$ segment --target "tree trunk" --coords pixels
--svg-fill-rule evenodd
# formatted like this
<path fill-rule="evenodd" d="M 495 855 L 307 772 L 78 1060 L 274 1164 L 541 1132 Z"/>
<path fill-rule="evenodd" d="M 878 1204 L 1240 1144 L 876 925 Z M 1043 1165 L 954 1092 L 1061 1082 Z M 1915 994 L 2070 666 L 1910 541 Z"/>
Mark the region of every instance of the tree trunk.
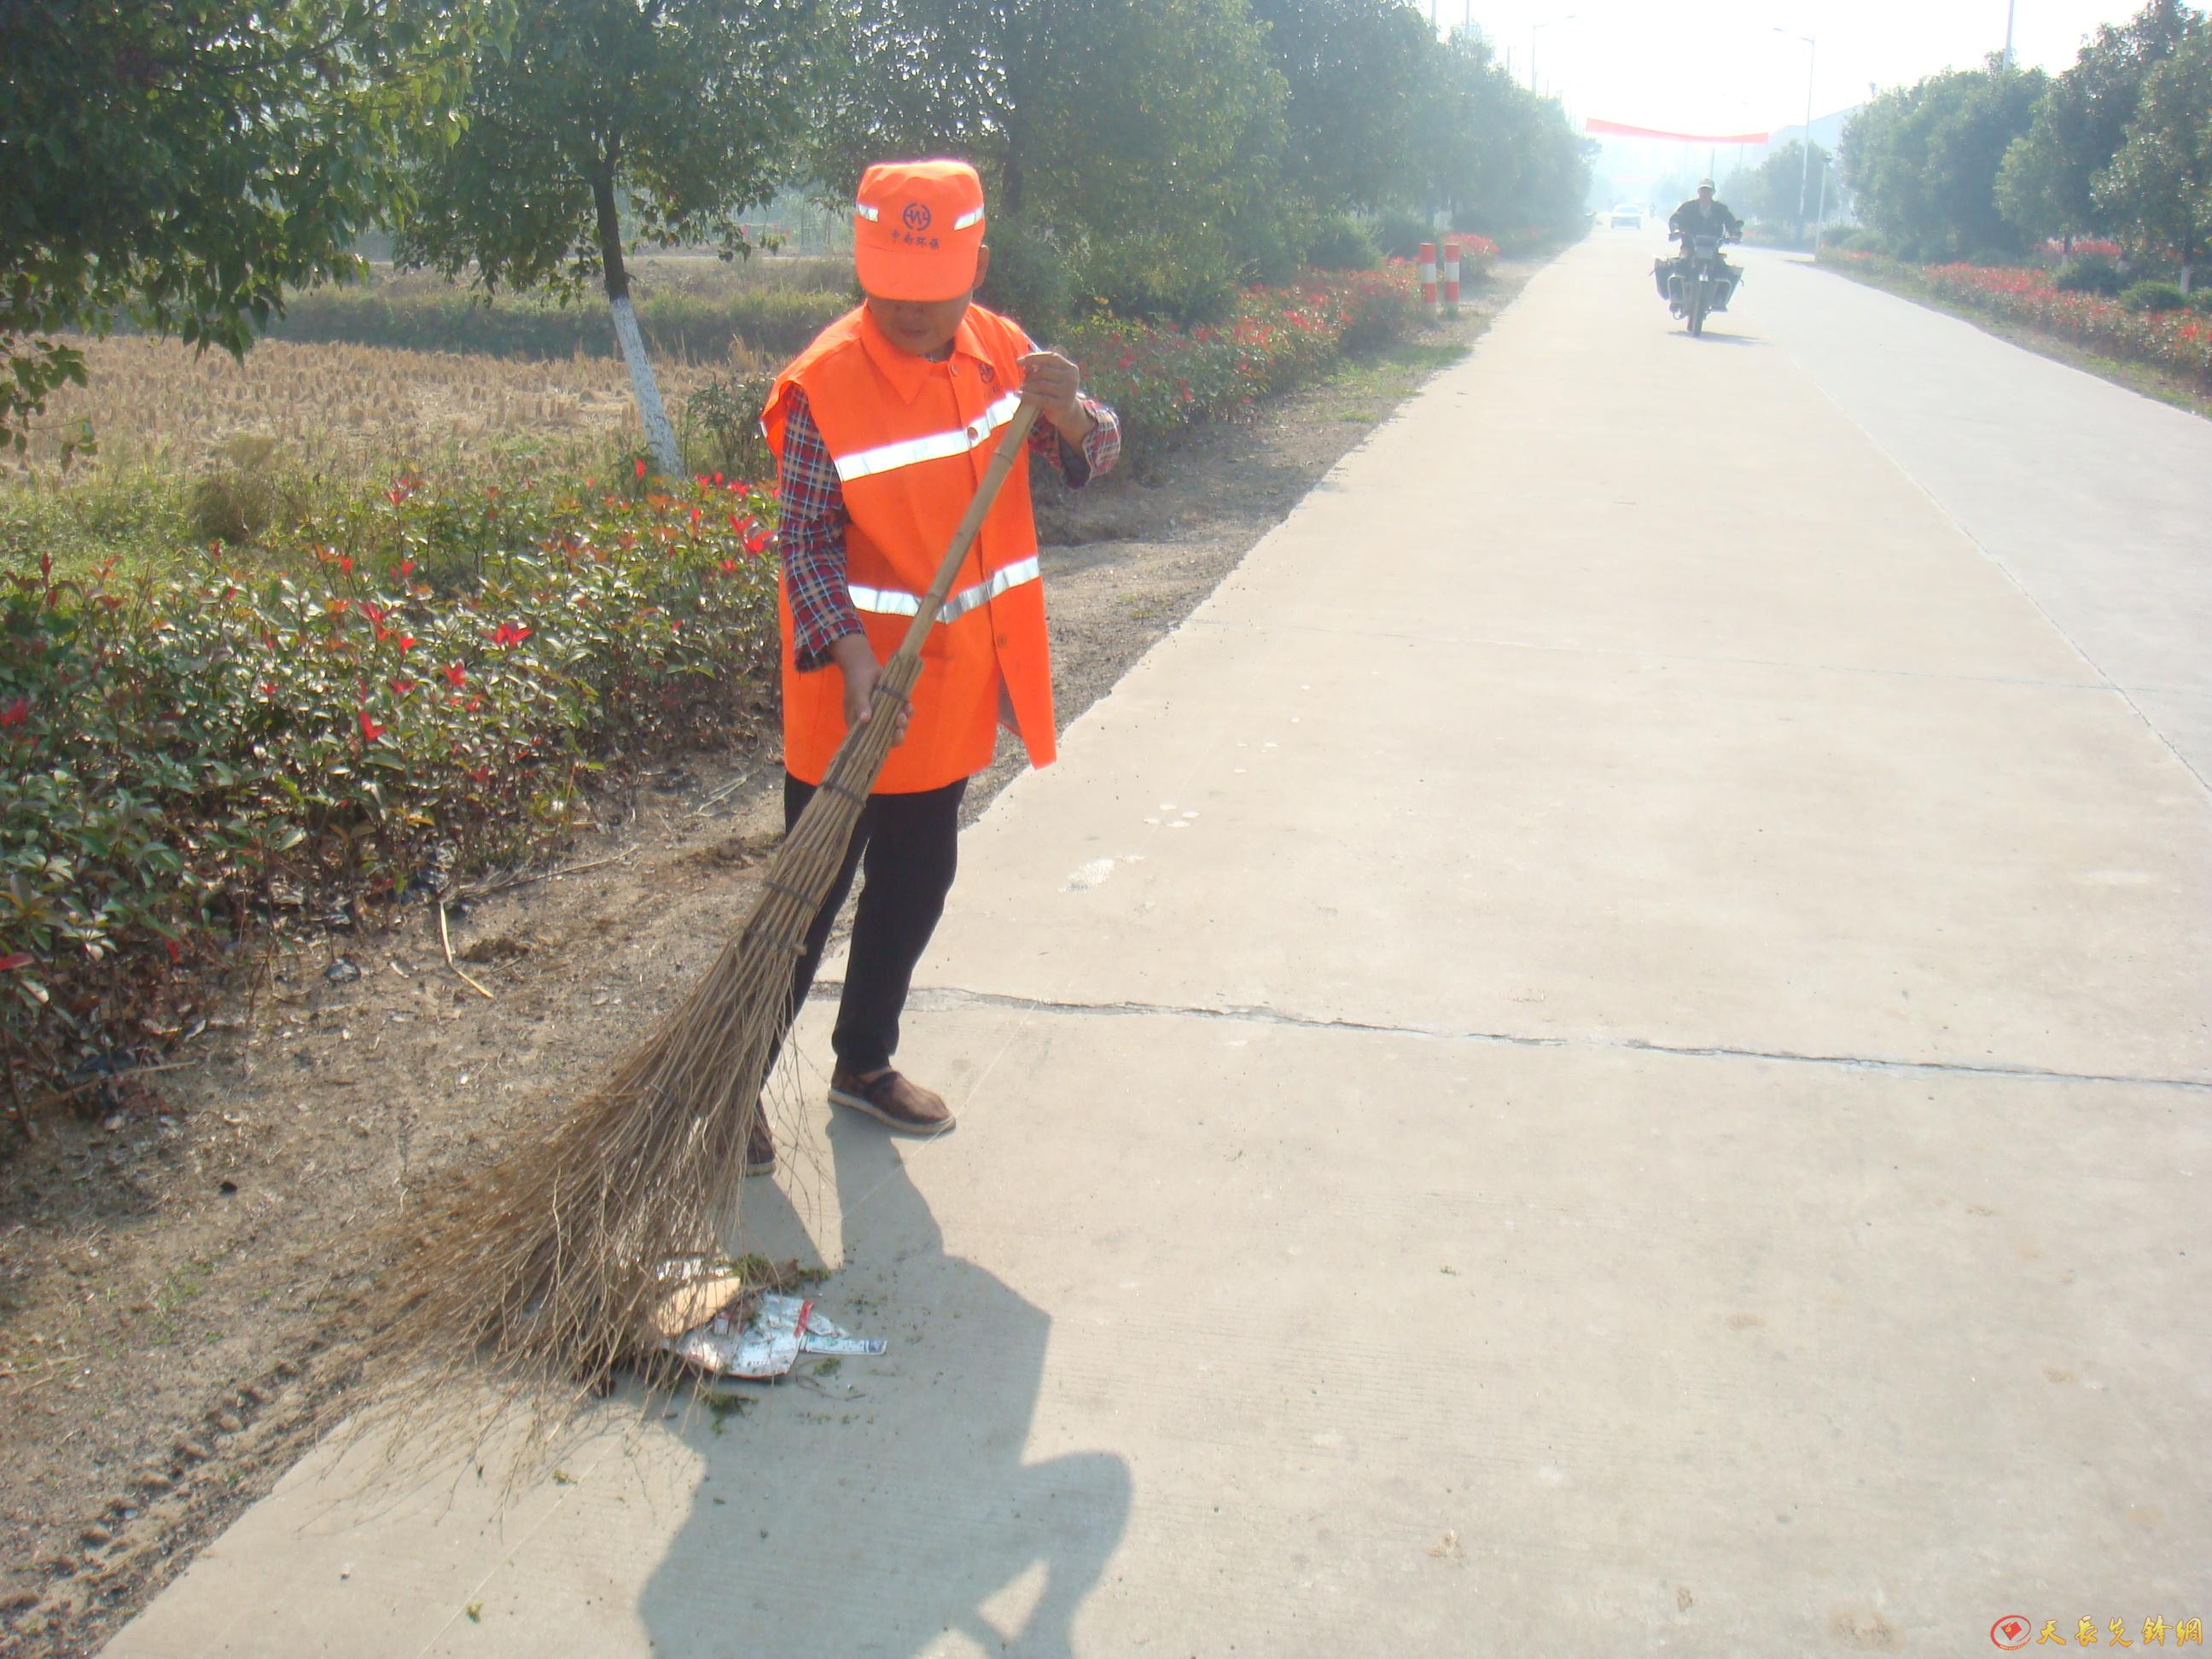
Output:
<path fill-rule="evenodd" d="M 1000 111 L 1000 125 L 1006 143 L 996 201 L 991 205 L 1011 217 L 1018 216 L 1023 205 L 1025 181 L 1023 163 L 1029 137 L 1023 106 L 1010 100 Z"/>
<path fill-rule="evenodd" d="M 641 422 L 657 469 L 665 477 L 675 477 L 681 472 L 681 460 L 631 304 L 613 182 L 613 164 L 611 155 L 592 179 L 604 279 L 617 339 L 629 374 Z"/>

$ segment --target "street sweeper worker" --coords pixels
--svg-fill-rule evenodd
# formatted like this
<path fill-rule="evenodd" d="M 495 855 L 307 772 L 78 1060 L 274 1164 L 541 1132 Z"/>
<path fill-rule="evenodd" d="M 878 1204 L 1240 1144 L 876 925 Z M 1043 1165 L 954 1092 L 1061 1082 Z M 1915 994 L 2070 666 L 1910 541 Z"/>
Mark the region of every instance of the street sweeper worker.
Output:
<path fill-rule="evenodd" d="M 1031 459 L 1048 460 L 1076 489 L 1110 470 L 1119 458 L 1120 427 L 1111 410 L 1082 393 L 1077 364 L 1034 345 L 1018 323 L 972 303 L 989 267 L 982 184 L 965 162 L 933 160 L 875 164 L 860 181 L 854 222 L 855 266 L 865 301 L 830 325 L 777 378 L 763 422 L 779 471 L 786 828 L 796 823 L 850 726 L 867 719 L 880 665 L 896 648 L 1023 395 L 1040 406 L 1037 422 L 981 530 L 922 653 L 922 671 L 892 749 L 793 972 L 793 1008 L 803 1002 L 856 870 L 863 878 L 833 1043 L 830 1101 L 913 1135 L 939 1134 L 954 1123 L 945 1099 L 892 1068 L 910 977 L 937 924 L 954 877 L 958 813 L 969 780 L 990 764 L 1001 724 L 1015 733 L 1036 766 L 1054 757 L 1054 728 L 1048 653 L 1028 471 Z M 774 1144 L 763 1113 L 747 1159 L 752 1173 L 774 1167 Z"/>

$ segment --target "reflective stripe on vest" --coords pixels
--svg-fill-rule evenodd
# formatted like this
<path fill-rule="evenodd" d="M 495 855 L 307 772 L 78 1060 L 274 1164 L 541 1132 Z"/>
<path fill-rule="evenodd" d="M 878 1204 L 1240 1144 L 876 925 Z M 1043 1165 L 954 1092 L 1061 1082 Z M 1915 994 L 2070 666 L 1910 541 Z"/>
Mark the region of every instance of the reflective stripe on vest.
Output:
<path fill-rule="evenodd" d="M 951 595 L 939 613 L 939 620 L 950 622 L 1020 585 L 1038 580 L 1040 574 L 1039 556 L 1032 555 L 1002 568 L 985 580 Z M 920 596 L 902 591 L 851 585 L 849 590 L 855 610 L 876 614 L 912 617 L 919 611 Z"/>
<path fill-rule="evenodd" d="M 1003 394 L 969 426 L 892 442 L 832 459 L 842 483 L 848 483 L 927 461 L 957 457 L 975 448 L 1011 418 L 1020 400 L 1018 392 Z"/>

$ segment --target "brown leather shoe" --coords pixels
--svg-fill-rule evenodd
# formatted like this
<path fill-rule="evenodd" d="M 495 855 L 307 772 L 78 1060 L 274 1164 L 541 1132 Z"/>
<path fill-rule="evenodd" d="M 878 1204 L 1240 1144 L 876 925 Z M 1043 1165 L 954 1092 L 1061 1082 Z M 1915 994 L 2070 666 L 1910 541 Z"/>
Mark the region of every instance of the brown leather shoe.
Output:
<path fill-rule="evenodd" d="M 765 1108 L 757 1108 L 749 1131 L 744 1173 L 748 1177 L 772 1174 L 776 1168 L 777 1156 L 772 1132 L 768 1121 Z"/>
<path fill-rule="evenodd" d="M 829 1092 L 830 1101 L 868 1115 L 898 1133 L 925 1137 L 940 1134 L 954 1127 L 955 1120 L 942 1096 L 913 1083 L 894 1069 L 866 1082 L 841 1065 L 835 1067 Z"/>

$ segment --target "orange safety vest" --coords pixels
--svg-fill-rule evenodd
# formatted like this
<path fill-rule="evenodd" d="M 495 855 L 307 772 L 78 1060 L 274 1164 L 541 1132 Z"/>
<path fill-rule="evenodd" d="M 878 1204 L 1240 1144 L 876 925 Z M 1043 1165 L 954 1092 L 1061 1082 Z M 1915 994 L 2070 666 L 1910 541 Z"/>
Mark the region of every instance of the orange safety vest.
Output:
<path fill-rule="evenodd" d="M 769 445 L 781 462 L 788 389 L 798 386 L 836 466 L 848 515 L 847 573 L 853 601 L 879 662 L 888 659 L 902 638 L 1018 404 L 1018 360 L 1032 348 L 1022 329 L 1006 319 L 971 305 L 943 363 L 901 351 L 882 334 L 863 305 L 831 325 L 779 376 L 763 419 Z M 1043 766 L 1055 757 L 1054 726 L 1044 609 L 1025 453 L 1018 456 L 925 642 L 907 737 L 891 753 L 875 790 L 892 794 L 935 789 L 983 771 L 992 762 L 1003 685 L 1032 765 Z M 796 670 L 789 592 L 780 589 L 786 768 L 803 781 L 819 784 L 845 732 L 842 674 Z"/>

